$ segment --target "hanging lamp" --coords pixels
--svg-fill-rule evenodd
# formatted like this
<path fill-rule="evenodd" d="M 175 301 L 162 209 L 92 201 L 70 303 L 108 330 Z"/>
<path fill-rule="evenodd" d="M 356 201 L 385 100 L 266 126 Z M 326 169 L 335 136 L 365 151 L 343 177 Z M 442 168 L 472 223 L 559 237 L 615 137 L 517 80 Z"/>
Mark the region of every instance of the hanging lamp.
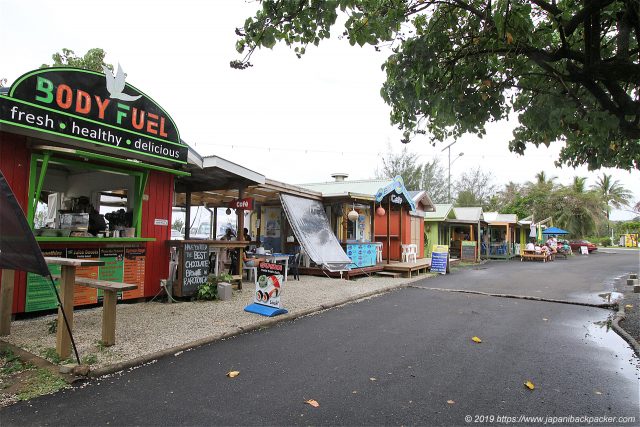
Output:
<path fill-rule="evenodd" d="M 376 214 L 379 216 L 384 216 L 386 212 L 384 208 L 380 204 L 376 210 Z"/>
<path fill-rule="evenodd" d="M 355 206 L 353 205 L 352 209 L 348 214 L 348 219 L 354 222 L 358 219 L 359 215 L 359 213 L 355 210 Z"/>

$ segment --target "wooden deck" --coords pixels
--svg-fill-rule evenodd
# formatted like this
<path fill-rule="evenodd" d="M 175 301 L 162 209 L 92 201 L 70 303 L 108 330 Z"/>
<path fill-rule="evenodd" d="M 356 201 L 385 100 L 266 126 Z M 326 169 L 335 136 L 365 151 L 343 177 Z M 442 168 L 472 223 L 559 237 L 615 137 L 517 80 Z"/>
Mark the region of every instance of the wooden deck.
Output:
<path fill-rule="evenodd" d="M 342 272 L 342 278 L 349 280 L 358 276 L 369 275 L 382 271 L 399 273 L 406 277 L 412 277 L 412 275 L 422 272 L 429 272 L 431 264 L 430 258 L 417 259 L 417 262 L 405 262 L 391 261 L 390 265 L 385 262 L 379 263 L 375 266 L 359 268 L 355 268 L 347 272 Z M 301 267 L 299 269 L 300 274 L 304 275 L 321 276 L 337 278 L 341 277 L 340 272 L 330 272 L 317 267 Z"/>
<path fill-rule="evenodd" d="M 374 274 L 375 273 L 383 270 L 383 264 L 378 264 L 375 266 L 356 268 L 351 270 L 347 272 L 342 272 L 342 277 L 348 280 L 355 277 Z M 299 266 L 299 274 L 304 275 L 318 276 L 325 277 L 340 278 L 341 276 L 340 272 L 330 272 L 322 269 L 318 267 L 307 267 Z"/>
<path fill-rule="evenodd" d="M 397 272 L 401 273 L 405 276 L 411 278 L 413 273 L 420 273 L 421 271 L 428 272 L 431 266 L 431 258 L 422 258 L 417 260 L 417 262 L 401 262 L 393 261 L 389 264 L 384 264 L 384 271 Z"/>

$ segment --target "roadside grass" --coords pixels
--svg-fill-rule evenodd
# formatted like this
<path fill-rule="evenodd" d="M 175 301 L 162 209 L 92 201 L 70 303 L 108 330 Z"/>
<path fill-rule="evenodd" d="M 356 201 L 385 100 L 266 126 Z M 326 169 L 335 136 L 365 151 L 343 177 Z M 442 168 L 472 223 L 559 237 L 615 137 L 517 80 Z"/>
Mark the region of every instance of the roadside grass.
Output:
<path fill-rule="evenodd" d="M 52 393 L 69 386 L 66 381 L 54 373 L 46 369 L 37 367 L 31 363 L 22 361 L 19 357 L 10 350 L 5 348 L 0 350 L 0 407 L 6 406 L 21 400 L 28 400 L 41 395 Z"/>
<path fill-rule="evenodd" d="M 27 379 L 22 390 L 16 394 L 18 400 L 27 400 L 46 394 L 53 393 L 69 386 L 62 378 L 45 369 L 37 368 L 35 374 L 31 378 Z"/>

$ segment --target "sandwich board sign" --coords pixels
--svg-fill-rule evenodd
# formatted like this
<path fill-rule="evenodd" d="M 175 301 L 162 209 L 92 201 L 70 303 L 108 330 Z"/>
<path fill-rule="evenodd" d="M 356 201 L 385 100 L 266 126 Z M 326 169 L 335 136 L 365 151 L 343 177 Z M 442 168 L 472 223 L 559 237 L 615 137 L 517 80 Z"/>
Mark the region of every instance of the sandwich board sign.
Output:
<path fill-rule="evenodd" d="M 590 254 L 588 252 L 588 247 L 586 246 L 580 246 L 580 250 L 582 255 L 586 255 Z"/>
<path fill-rule="evenodd" d="M 282 285 L 284 281 L 284 265 L 268 262 L 261 262 L 258 267 L 257 272 L 257 278 L 254 296 L 254 302 L 246 307 L 245 311 L 271 317 L 289 312 L 281 306 Z"/>
<path fill-rule="evenodd" d="M 432 255 L 431 260 L 431 272 L 434 272 L 442 274 L 446 274 L 448 267 L 448 261 L 449 249 L 447 245 L 433 245 Z"/>

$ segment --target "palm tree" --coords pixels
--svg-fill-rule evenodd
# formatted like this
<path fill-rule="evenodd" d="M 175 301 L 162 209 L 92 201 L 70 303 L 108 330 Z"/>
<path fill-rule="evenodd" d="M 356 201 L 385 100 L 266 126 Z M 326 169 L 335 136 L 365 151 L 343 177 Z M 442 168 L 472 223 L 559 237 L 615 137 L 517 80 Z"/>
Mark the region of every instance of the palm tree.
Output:
<path fill-rule="evenodd" d="M 547 179 L 547 176 L 544 170 L 541 171 L 535 175 L 537 185 L 538 184 L 554 185 L 554 181 L 558 178 L 556 176 L 552 176 Z"/>
<path fill-rule="evenodd" d="M 556 209 L 554 217 L 560 227 L 570 231 L 573 236 L 577 238 L 589 235 L 596 231 L 597 225 L 604 217 L 603 213 L 601 196 L 594 191 L 586 191 L 586 178 L 576 176 L 570 186 L 561 188 L 553 193 L 552 198 L 552 204 Z"/>
<path fill-rule="evenodd" d="M 612 180 L 612 176 L 603 173 L 602 177 L 598 177 L 598 180 L 596 184 L 591 187 L 598 193 L 606 204 L 606 215 L 608 221 L 609 219 L 611 207 L 618 209 L 624 206 L 628 206 L 632 198 L 632 193 L 622 186 L 618 180 Z"/>
<path fill-rule="evenodd" d="M 582 194 L 585 193 L 586 187 L 586 177 L 582 177 L 574 176 L 571 188 L 574 192 L 578 194 Z"/>

